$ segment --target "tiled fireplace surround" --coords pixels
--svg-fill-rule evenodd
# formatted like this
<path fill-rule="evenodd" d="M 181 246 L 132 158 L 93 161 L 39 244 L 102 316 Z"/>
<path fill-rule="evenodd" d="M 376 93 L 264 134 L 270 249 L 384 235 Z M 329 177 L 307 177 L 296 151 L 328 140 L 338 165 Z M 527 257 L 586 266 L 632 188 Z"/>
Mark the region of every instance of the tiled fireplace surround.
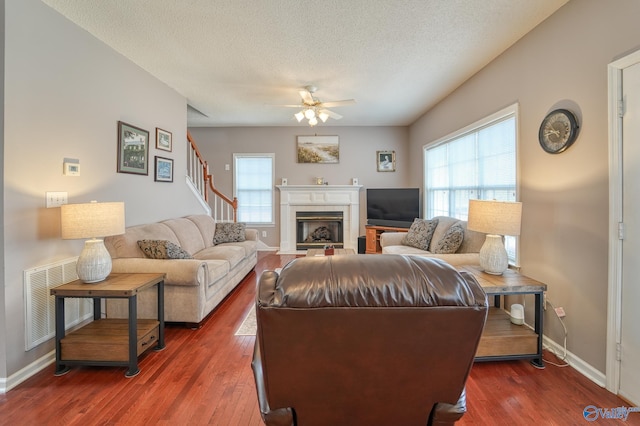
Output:
<path fill-rule="evenodd" d="M 296 212 L 303 211 L 307 212 L 336 211 L 343 213 L 344 248 L 350 248 L 357 251 L 357 240 L 359 232 L 359 193 L 362 185 L 276 185 L 280 192 L 280 253 L 285 254 L 297 253 L 296 246 Z"/>

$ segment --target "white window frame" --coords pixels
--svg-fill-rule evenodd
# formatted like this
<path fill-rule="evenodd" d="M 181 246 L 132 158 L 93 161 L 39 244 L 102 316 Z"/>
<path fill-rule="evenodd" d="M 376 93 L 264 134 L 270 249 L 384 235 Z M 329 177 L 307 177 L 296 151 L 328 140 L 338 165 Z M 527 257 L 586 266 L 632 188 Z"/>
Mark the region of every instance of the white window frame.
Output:
<path fill-rule="evenodd" d="M 245 158 L 270 158 L 272 163 L 271 172 L 271 185 L 270 189 L 271 193 L 271 222 L 245 222 L 252 226 L 275 226 L 275 199 L 274 195 L 275 167 L 275 153 L 233 153 L 233 160 L 234 169 L 233 178 L 233 193 L 236 198 L 238 192 L 237 183 L 237 172 L 238 174 L 237 160 Z M 238 199 L 240 204 L 239 197 Z"/>
<path fill-rule="evenodd" d="M 519 104 L 515 103 L 505 108 L 475 122 L 465 127 L 427 144 L 423 145 L 423 186 L 424 190 L 423 205 L 423 209 L 426 217 L 429 211 L 428 201 L 429 199 L 428 193 L 427 176 L 427 151 L 440 145 L 447 143 L 471 133 L 474 133 L 482 129 L 509 118 L 513 117 L 515 121 L 515 169 L 516 174 L 515 179 L 515 201 L 519 201 L 520 172 L 519 151 Z M 505 237 L 514 239 L 515 258 L 510 258 L 510 264 L 519 265 L 519 237 Z M 457 219 L 467 220 L 468 216 L 463 215 Z"/>

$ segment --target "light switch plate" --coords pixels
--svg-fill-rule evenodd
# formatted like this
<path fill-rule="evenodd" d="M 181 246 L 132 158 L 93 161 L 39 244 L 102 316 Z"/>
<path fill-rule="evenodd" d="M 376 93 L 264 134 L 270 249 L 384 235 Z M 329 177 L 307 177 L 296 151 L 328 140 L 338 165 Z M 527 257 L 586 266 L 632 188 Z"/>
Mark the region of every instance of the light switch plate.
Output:
<path fill-rule="evenodd" d="M 52 208 L 59 207 L 64 204 L 68 203 L 68 192 L 46 192 L 46 208 Z"/>

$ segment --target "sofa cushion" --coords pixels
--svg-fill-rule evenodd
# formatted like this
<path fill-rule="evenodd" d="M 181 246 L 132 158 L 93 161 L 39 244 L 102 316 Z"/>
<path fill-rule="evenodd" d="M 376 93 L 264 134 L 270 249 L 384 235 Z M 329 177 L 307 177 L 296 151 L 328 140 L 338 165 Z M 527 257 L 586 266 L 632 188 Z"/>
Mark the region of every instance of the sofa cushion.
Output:
<path fill-rule="evenodd" d="M 192 259 L 193 257 L 179 246 L 167 240 L 139 240 L 137 243 L 146 256 L 152 259 Z"/>
<path fill-rule="evenodd" d="M 190 253 L 195 253 L 205 248 L 206 246 L 203 236 L 198 227 L 195 223 L 187 218 L 182 217 L 182 218 L 169 219 L 161 222 L 173 230 L 178 240 L 177 243 L 185 250 Z"/>
<path fill-rule="evenodd" d="M 464 229 L 460 223 L 452 225 L 445 234 L 436 244 L 433 250 L 433 253 L 440 254 L 450 254 L 455 253 L 461 245 L 464 237 Z"/>
<path fill-rule="evenodd" d="M 215 233 L 213 239 L 213 244 L 215 245 L 223 243 L 234 242 L 238 242 L 245 241 L 245 232 L 246 224 L 239 222 L 232 223 L 228 222 L 223 222 L 219 223 L 216 223 L 215 229 Z"/>
<path fill-rule="evenodd" d="M 245 257 L 245 248 L 231 245 L 224 245 L 222 246 L 213 246 L 194 254 L 194 258 L 202 260 L 208 260 L 212 259 L 223 260 L 229 261 L 230 269 L 232 269 L 242 261 Z"/>
<path fill-rule="evenodd" d="M 407 234 L 402 240 L 402 244 L 424 250 L 428 250 L 435 230 L 438 224 L 438 219 L 424 220 L 426 219 L 415 218 Z"/>

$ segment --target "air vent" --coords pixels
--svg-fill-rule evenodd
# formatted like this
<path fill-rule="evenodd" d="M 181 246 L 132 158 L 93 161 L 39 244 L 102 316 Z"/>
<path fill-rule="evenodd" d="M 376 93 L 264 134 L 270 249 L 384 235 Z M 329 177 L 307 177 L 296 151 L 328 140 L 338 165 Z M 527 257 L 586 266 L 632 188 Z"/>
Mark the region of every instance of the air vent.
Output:
<path fill-rule="evenodd" d="M 55 297 L 50 295 L 50 289 L 77 279 L 76 266 L 77 258 L 72 258 L 23 271 L 24 272 L 25 306 L 25 349 L 29 350 L 46 341 L 55 337 Z M 65 298 L 65 328 L 69 329 L 93 316 L 93 304 L 91 299 Z"/>

